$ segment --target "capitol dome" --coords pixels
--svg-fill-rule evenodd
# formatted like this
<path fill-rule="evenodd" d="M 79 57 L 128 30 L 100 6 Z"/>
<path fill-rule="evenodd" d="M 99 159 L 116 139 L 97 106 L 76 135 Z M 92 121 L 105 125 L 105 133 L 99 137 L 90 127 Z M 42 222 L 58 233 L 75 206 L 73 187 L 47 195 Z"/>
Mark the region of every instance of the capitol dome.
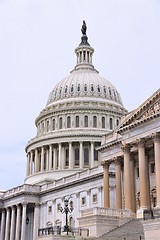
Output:
<path fill-rule="evenodd" d="M 94 50 L 88 42 L 88 38 L 85 31 L 83 31 L 80 44 L 75 50 L 77 58 L 77 63 L 73 70 L 71 71 L 69 76 L 60 81 L 53 89 L 49 95 L 46 107 L 41 111 L 35 122 L 37 129 L 37 135 L 29 141 L 26 147 L 27 159 L 27 174 L 25 182 L 29 184 L 42 184 L 45 182 L 50 182 L 81 171 L 99 166 L 101 163 L 101 156 L 97 149 L 97 147 L 101 145 L 101 139 L 104 134 L 112 132 L 119 124 L 122 115 L 126 113 L 126 111 L 122 103 L 120 95 L 115 87 L 111 83 L 100 76 L 98 71 L 93 67 L 92 60 Z"/>

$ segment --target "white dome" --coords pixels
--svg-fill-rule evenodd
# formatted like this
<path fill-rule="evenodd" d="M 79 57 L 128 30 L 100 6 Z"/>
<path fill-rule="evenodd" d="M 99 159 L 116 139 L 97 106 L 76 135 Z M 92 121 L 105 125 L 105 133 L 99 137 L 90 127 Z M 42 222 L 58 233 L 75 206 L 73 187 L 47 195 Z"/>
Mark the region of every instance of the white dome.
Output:
<path fill-rule="evenodd" d="M 108 99 L 116 102 L 122 105 L 122 103 L 120 95 L 115 87 L 108 81 L 99 75 L 100 74 L 96 71 L 97 70 L 84 68 L 85 69 L 77 69 L 73 70 L 69 76 L 65 78 L 56 85 L 50 94 L 48 99 L 47 106 L 55 102 L 58 100 L 66 99 L 70 98 L 87 97 Z"/>

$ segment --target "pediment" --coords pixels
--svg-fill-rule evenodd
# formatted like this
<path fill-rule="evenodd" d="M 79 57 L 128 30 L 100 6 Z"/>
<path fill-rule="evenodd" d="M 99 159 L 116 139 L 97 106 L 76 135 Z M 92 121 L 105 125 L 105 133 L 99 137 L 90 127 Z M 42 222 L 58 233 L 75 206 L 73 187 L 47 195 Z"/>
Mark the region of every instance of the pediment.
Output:
<path fill-rule="evenodd" d="M 150 97 L 142 104 L 137 108 L 122 118 L 122 121 L 117 130 L 118 132 L 127 127 L 128 126 L 133 125 L 137 123 L 142 121 L 146 121 L 150 119 L 152 116 L 155 117 L 157 116 L 158 118 L 160 115 L 160 89 L 159 89 Z"/>

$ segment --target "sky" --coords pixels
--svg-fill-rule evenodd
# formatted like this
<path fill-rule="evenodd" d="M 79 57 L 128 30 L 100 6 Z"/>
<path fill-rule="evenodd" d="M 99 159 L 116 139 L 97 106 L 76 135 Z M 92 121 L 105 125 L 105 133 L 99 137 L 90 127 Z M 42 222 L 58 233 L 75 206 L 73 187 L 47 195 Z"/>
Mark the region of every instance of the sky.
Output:
<path fill-rule="evenodd" d="M 0 117 L 0 189 L 8 190 L 24 183 L 26 172 L 26 158 L 25 147 L 28 141 L 36 135 L 35 119 L 46 105 L 49 94 L 57 83 L 62 79 L 66 77 L 74 67 L 76 63 L 76 58 L 74 50 L 80 43 L 82 21 L 86 20 L 88 40 L 90 44 L 95 50 L 93 58 L 93 64 L 103 77 L 110 81 L 117 89 L 121 95 L 122 100 L 125 108 L 130 111 L 136 108 L 160 87 L 160 0 L 0 0 L 0 108 L 1 112 Z"/>

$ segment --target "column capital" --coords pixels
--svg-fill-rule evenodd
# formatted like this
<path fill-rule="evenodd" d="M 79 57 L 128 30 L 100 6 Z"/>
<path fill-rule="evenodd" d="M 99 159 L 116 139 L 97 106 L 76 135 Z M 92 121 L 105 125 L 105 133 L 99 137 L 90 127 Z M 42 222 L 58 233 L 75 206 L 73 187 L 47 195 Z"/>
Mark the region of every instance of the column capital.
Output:
<path fill-rule="evenodd" d="M 118 157 L 114 157 L 112 160 L 117 164 L 117 163 L 121 163 L 122 159 L 122 156 L 116 156 Z"/>
<path fill-rule="evenodd" d="M 145 145 L 145 139 L 143 138 L 138 138 L 140 139 L 136 139 L 134 143 L 139 147 L 137 148 L 143 148 Z"/>
<path fill-rule="evenodd" d="M 151 138 L 152 138 L 154 142 L 160 142 L 160 133 L 158 131 L 157 133 L 153 133 L 151 136 Z"/>
<path fill-rule="evenodd" d="M 103 167 L 103 169 L 105 169 L 109 168 L 109 166 L 111 163 L 111 161 L 104 161 L 106 162 L 102 162 L 101 164 Z"/>
<path fill-rule="evenodd" d="M 121 149 L 123 152 L 124 153 L 129 153 L 131 148 L 130 144 L 128 144 L 122 143 L 121 145 Z"/>

